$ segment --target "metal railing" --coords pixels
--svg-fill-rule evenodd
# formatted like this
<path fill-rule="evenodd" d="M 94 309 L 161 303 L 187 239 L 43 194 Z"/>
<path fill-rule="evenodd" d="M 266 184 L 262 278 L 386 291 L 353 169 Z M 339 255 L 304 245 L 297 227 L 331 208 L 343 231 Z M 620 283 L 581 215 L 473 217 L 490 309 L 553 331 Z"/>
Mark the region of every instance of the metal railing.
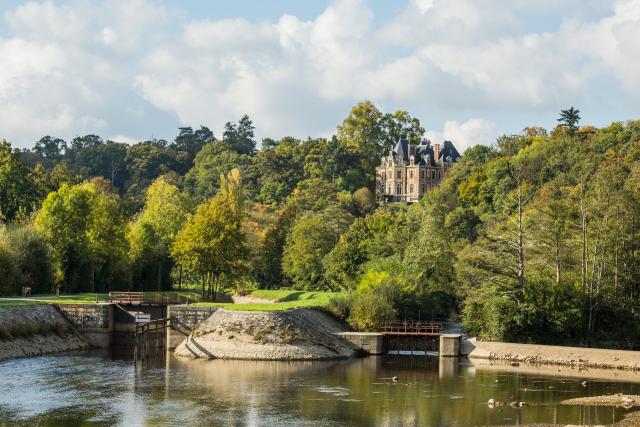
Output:
<path fill-rule="evenodd" d="M 109 303 L 124 304 L 140 304 L 144 302 L 144 292 L 109 292 L 108 299 Z"/>
<path fill-rule="evenodd" d="M 443 326 L 441 322 L 404 321 L 383 322 L 383 333 L 389 335 L 441 335 Z"/>
<path fill-rule="evenodd" d="M 167 343 L 167 328 L 169 328 L 171 324 L 171 318 L 155 319 L 147 323 L 140 323 L 136 324 L 135 335 L 134 358 L 134 363 L 136 363 L 139 359 L 144 360 L 149 358 L 151 345 L 156 352 L 162 349 L 166 349 Z M 153 338 L 150 337 L 153 333 Z"/>
<path fill-rule="evenodd" d="M 176 293 L 154 292 L 109 292 L 108 298 L 108 302 L 116 304 L 139 305 L 143 304 L 156 305 L 181 304 L 187 304 L 200 301 L 201 297 L 198 295 L 184 295 Z"/>

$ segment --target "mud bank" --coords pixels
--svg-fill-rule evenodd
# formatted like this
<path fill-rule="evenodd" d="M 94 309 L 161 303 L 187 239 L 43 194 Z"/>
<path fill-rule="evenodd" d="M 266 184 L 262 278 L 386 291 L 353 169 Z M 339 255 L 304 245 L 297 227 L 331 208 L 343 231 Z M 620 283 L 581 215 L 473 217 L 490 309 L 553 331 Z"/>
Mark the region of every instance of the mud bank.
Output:
<path fill-rule="evenodd" d="M 85 340 L 76 335 L 68 321 L 51 305 L 39 305 L 37 306 L 13 307 L 0 308 L 0 361 L 14 358 L 29 357 L 52 353 L 83 349 L 90 347 Z"/>
<path fill-rule="evenodd" d="M 188 338 L 176 348 L 175 355 L 192 358 L 255 360 L 314 360 L 352 357 L 357 349 L 353 345 L 338 338 L 334 333 L 346 331 L 345 326 L 322 312 L 309 309 L 300 309 L 285 311 L 261 312 L 245 312 L 220 309 L 194 330 Z"/>
<path fill-rule="evenodd" d="M 506 343 L 496 342 L 484 342 L 471 339 L 465 341 L 462 346 L 463 353 L 472 359 L 483 359 L 521 363 L 557 365 L 581 368 L 599 368 L 633 370 L 640 370 L 640 351 L 611 350 L 588 348 Z"/>

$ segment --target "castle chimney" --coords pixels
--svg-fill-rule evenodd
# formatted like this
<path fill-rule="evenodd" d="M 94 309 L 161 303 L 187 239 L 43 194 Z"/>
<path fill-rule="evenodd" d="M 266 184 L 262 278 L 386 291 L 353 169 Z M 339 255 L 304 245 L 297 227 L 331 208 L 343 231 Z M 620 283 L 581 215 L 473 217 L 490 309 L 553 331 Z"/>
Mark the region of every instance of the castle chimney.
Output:
<path fill-rule="evenodd" d="M 437 161 L 438 161 L 440 153 L 440 144 L 434 144 L 434 160 Z"/>

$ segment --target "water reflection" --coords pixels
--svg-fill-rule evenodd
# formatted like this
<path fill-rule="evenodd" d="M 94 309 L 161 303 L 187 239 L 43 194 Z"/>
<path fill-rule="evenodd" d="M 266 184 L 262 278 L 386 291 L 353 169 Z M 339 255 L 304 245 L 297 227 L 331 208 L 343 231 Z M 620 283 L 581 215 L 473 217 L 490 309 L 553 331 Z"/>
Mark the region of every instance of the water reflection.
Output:
<path fill-rule="evenodd" d="M 566 398 L 618 392 L 640 394 L 640 383 L 617 382 L 601 378 L 582 386 L 583 375 L 560 375 L 533 369 L 470 363 L 466 360 L 395 356 L 375 357 L 342 361 L 312 362 L 202 361 L 169 357 L 134 366 L 130 359 L 106 354 L 84 354 L 46 357 L 0 362 L 0 425 L 70 425 L 84 423 L 131 426 L 140 425 L 307 426 L 355 425 L 360 426 L 450 426 L 521 425 L 534 423 L 611 424 L 623 416 L 626 410 L 600 407 L 584 408 L 562 406 L 557 403 Z M 491 409 L 486 403 L 490 397 L 502 401 L 525 401 L 532 405 L 519 408 L 504 406 Z"/>

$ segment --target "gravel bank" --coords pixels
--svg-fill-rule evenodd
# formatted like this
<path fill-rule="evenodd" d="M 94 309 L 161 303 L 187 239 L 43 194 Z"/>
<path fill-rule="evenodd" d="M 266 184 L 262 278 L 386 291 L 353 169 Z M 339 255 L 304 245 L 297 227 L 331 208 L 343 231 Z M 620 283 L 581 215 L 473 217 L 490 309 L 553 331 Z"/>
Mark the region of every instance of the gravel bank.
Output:
<path fill-rule="evenodd" d="M 212 358 L 251 360 L 311 360 L 345 358 L 354 355 L 356 349 L 348 343 L 338 338 L 333 334 L 347 330 L 343 325 L 325 314 L 315 310 L 306 309 L 266 312 L 245 312 L 220 309 L 213 314 L 204 322 L 181 344 L 175 350 L 175 355 L 192 358 Z"/>
<path fill-rule="evenodd" d="M 547 364 L 586 368 L 607 368 L 631 370 L 640 370 L 640 352 L 636 351 L 612 350 L 588 348 L 507 343 L 495 342 L 483 342 L 472 339 L 466 341 L 463 346 L 469 358 L 537 364 Z"/>
<path fill-rule="evenodd" d="M 14 358 L 29 357 L 52 353 L 82 349 L 88 347 L 87 342 L 75 334 L 67 320 L 51 305 L 38 305 L 36 306 L 12 307 L 0 308 L 0 361 Z"/>
<path fill-rule="evenodd" d="M 618 393 L 613 395 L 607 395 L 577 398 L 564 400 L 561 403 L 565 405 L 574 405 L 597 406 L 620 406 L 629 407 L 640 406 L 640 395 L 627 395 Z"/>

